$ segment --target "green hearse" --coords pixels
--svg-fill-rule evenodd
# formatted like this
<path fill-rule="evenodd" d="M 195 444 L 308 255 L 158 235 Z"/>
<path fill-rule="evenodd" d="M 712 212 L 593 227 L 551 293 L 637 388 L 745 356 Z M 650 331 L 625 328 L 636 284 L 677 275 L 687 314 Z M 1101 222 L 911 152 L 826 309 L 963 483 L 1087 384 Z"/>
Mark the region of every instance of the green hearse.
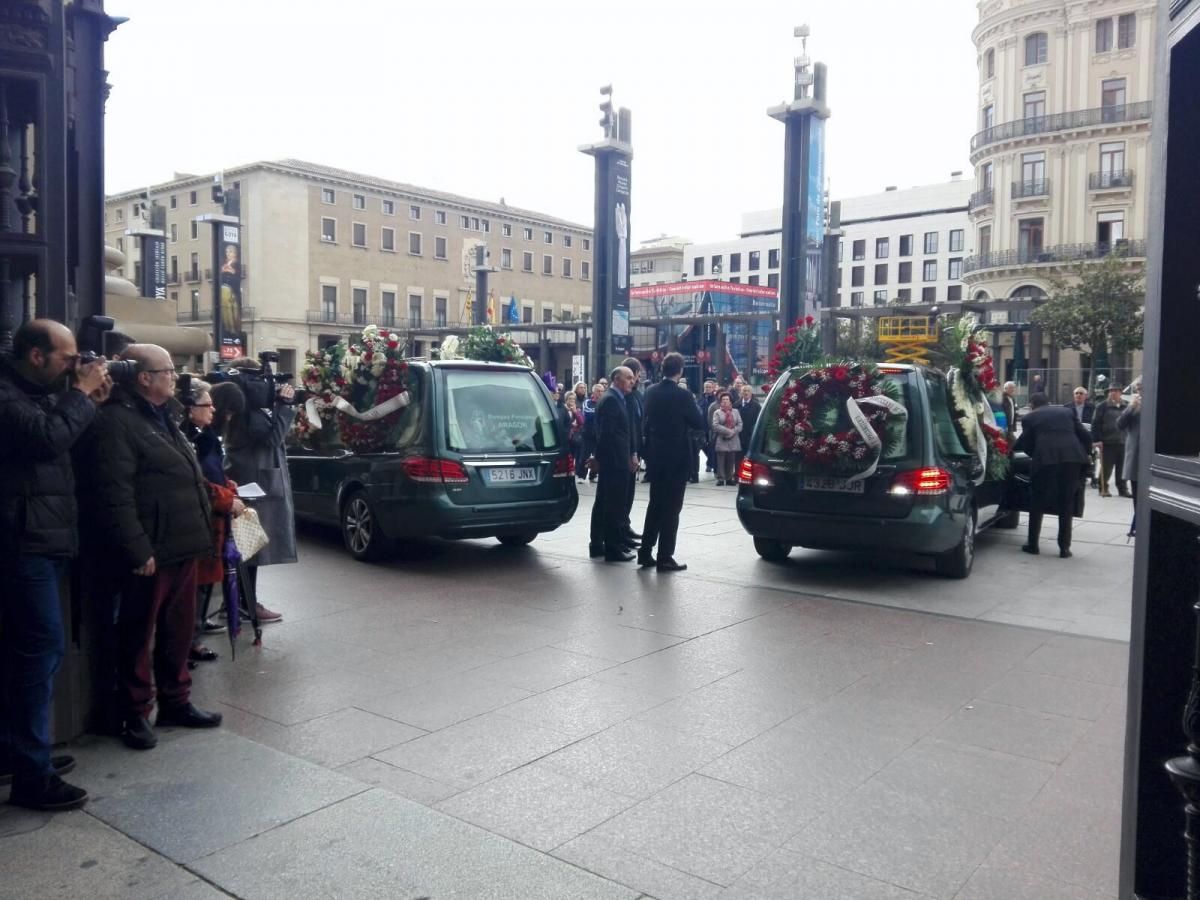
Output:
<path fill-rule="evenodd" d="M 503 544 L 524 545 L 570 520 L 578 504 L 572 457 L 558 425 L 553 402 L 541 380 L 526 366 L 499 363 L 410 360 L 406 374 L 411 401 L 380 452 L 357 453 L 336 444 L 314 448 L 296 444 L 287 449 L 297 519 L 339 526 L 347 550 L 359 561 L 384 556 L 398 540 L 431 537 L 452 539 L 497 537 Z"/>

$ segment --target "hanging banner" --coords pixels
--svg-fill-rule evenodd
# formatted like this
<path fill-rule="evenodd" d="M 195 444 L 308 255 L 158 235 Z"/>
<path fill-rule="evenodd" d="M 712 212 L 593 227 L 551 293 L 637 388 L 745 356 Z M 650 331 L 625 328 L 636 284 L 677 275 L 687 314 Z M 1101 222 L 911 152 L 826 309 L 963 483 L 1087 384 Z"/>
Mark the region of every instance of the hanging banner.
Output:
<path fill-rule="evenodd" d="M 167 262 L 166 240 L 163 236 L 139 234 L 141 261 L 139 291 L 140 296 L 157 300 L 166 300 Z"/>
<path fill-rule="evenodd" d="M 222 361 L 228 361 L 246 355 L 246 343 L 242 320 L 242 298 L 241 285 L 242 275 L 239 225 L 218 221 L 213 223 L 213 259 L 215 263 L 213 276 L 214 296 L 213 304 L 214 326 L 214 342 Z"/>
<path fill-rule="evenodd" d="M 608 200 L 612 205 L 613 240 L 609 242 L 606 263 L 608 267 L 611 302 L 611 353 L 618 355 L 627 355 L 632 347 L 629 327 L 630 275 L 631 267 L 630 256 L 631 160 L 625 156 L 614 155 L 610 161 L 609 168 Z"/>

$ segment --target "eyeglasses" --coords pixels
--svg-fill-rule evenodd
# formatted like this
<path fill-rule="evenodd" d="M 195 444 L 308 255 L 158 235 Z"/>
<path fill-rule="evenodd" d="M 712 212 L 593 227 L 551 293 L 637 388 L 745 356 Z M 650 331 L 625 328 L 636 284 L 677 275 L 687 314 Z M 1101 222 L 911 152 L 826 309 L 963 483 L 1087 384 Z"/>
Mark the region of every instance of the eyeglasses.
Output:
<path fill-rule="evenodd" d="M 150 374 L 170 373 L 174 376 L 176 373 L 174 368 L 160 368 L 158 369 L 141 369 L 138 371 Z"/>
<path fill-rule="evenodd" d="M 202 409 L 209 408 L 213 408 L 214 404 L 210 402 L 208 403 L 193 403 L 191 408 L 197 408 Z"/>

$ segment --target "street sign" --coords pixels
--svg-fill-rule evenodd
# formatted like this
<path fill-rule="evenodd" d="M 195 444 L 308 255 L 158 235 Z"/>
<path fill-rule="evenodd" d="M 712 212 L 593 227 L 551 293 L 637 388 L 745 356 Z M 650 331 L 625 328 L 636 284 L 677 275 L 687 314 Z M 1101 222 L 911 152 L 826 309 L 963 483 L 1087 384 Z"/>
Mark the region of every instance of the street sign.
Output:
<path fill-rule="evenodd" d="M 586 382 L 585 373 L 585 356 L 581 355 L 572 355 L 572 379 L 574 384 L 581 382 Z"/>

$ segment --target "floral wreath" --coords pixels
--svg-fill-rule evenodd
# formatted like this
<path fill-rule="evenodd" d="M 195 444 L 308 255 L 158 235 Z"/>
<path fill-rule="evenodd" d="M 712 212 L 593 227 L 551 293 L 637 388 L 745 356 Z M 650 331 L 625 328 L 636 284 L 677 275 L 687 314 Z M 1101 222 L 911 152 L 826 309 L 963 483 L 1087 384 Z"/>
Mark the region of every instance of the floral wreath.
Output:
<path fill-rule="evenodd" d="M 988 346 L 989 333 L 978 330 L 974 316 L 962 316 L 947 332 L 942 351 L 946 355 L 951 397 L 960 427 L 970 449 L 979 457 L 984 467 L 979 479 L 1003 479 L 1010 471 L 1009 446 L 1002 430 L 996 427 L 991 402 L 998 393 L 999 385 L 995 374 L 993 358 Z"/>
<path fill-rule="evenodd" d="M 312 442 L 328 432 L 326 426 L 335 425 L 345 446 L 358 452 L 378 452 L 386 446 L 389 435 L 400 420 L 409 401 L 406 387 L 407 363 L 404 357 L 404 344 L 399 334 L 369 324 L 355 343 L 345 339 L 323 350 L 308 353 L 301 374 L 302 383 L 311 395 L 298 413 L 294 427 L 297 437 Z"/>
<path fill-rule="evenodd" d="M 820 330 L 812 316 L 805 316 L 788 329 L 783 339 L 775 345 L 774 352 L 768 366 L 768 380 L 763 386 L 763 391 L 768 392 L 780 375 L 798 366 L 815 364 L 821 357 Z"/>
<path fill-rule="evenodd" d="M 509 333 L 494 330 L 491 325 L 482 325 L 471 330 L 461 342 L 454 336 L 449 336 L 442 341 L 438 352 L 440 359 L 464 359 L 488 362 L 515 363 L 532 368 L 533 365 L 520 345 Z"/>
<path fill-rule="evenodd" d="M 907 411 L 901 404 L 899 387 L 883 375 L 874 363 L 846 361 L 795 370 L 782 394 L 777 417 L 771 423 L 784 450 L 803 465 L 857 481 L 873 475 L 882 452 L 893 450 L 902 440 Z"/>

